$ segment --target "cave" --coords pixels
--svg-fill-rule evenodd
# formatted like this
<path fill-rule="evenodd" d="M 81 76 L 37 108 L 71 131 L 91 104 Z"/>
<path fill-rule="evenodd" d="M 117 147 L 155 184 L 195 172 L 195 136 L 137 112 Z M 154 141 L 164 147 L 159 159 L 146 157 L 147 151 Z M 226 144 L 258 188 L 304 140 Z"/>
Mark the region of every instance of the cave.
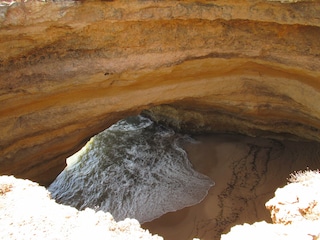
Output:
<path fill-rule="evenodd" d="M 303 170 L 318 169 L 320 164 L 319 155 L 320 143 L 291 136 L 278 134 L 267 137 L 252 137 L 237 133 L 212 133 L 195 130 L 188 123 L 183 131 L 170 125 L 174 119 L 166 116 L 164 110 L 159 111 L 159 105 L 156 112 L 162 116 L 155 116 L 155 110 L 144 110 L 142 115 L 129 117 L 120 121 L 92 138 L 81 151 L 67 159 L 68 166 L 48 188 L 52 198 L 61 204 L 76 207 L 79 211 L 88 208 L 111 213 L 116 221 L 122 221 L 127 217 L 137 219 L 143 228 L 168 240 L 181 239 L 219 239 L 222 234 L 228 233 L 233 226 L 264 221 L 272 223 L 270 213 L 265 207 L 265 203 L 274 196 L 276 189 L 286 185 L 291 174 Z M 180 122 L 179 126 L 185 124 Z"/>
<path fill-rule="evenodd" d="M 197 216 L 195 212 L 208 210 L 205 199 L 203 205 L 187 208 L 178 213 L 169 213 L 144 227 L 156 232 L 160 230 L 177 240 L 177 234 L 186 240 L 184 226 L 192 229 L 195 238 L 199 229 L 207 225 L 220 233 L 228 230 L 232 224 L 268 220 L 269 216 L 267 212 L 256 213 L 251 219 L 246 212 L 256 212 L 255 204 L 248 204 L 241 194 L 242 186 L 248 184 L 270 186 L 269 191 L 254 192 L 253 197 L 263 205 L 277 187 L 286 183 L 286 178 L 293 171 L 309 168 L 319 168 L 318 154 L 320 135 L 320 111 L 318 105 L 320 98 L 320 64 L 319 57 L 320 21 L 318 17 L 320 4 L 313 0 L 297 1 L 225 1 L 92 1 L 0 1 L 0 156 L 0 174 L 33 180 L 47 187 L 66 166 L 65 159 L 81 149 L 91 137 L 106 129 L 119 120 L 143 112 L 156 122 L 169 126 L 177 131 L 189 133 L 207 144 L 186 146 L 186 150 L 197 171 L 209 174 L 213 178 L 224 179 L 223 170 L 229 160 L 212 162 L 216 170 L 211 172 L 200 160 L 223 155 L 223 150 L 237 152 L 239 156 L 226 184 L 229 188 L 217 194 L 220 185 L 216 184 L 208 195 L 221 205 L 220 224 L 201 220 L 195 226 L 189 222 Z M 233 197 L 237 200 L 226 205 L 222 203 L 222 195 Z M 263 159 L 261 165 L 241 165 L 256 159 Z M 177 233 L 170 233 L 167 225 L 174 225 Z M 193 226 L 182 224 L 184 218 Z M 241 203 L 239 207 L 233 205 L 237 201 Z M 244 183 L 238 179 L 248 179 Z"/>

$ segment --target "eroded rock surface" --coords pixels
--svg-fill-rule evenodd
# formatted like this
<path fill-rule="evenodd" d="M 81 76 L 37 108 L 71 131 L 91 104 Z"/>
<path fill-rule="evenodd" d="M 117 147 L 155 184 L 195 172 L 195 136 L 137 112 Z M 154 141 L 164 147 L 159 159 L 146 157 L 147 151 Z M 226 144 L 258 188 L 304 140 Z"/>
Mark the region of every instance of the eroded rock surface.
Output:
<path fill-rule="evenodd" d="M 271 211 L 271 216 L 273 223 L 286 225 L 291 224 L 295 222 L 308 221 L 317 221 L 320 225 L 320 193 L 318 189 L 320 182 L 320 171 L 307 171 L 305 172 L 298 172 L 297 174 L 293 174 L 291 178 L 291 183 L 284 188 L 279 188 L 275 193 L 275 197 L 266 203 L 266 208 Z M 320 229 L 319 231 L 319 238 L 320 236 Z"/>
<path fill-rule="evenodd" d="M 89 138 L 125 116 L 135 114 L 144 109 L 165 104 L 170 110 L 162 110 L 158 113 L 170 118 L 172 112 L 179 112 L 171 119 L 188 128 L 219 132 L 238 132 L 251 135 L 267 135 L 271 132 L 297 136 L 307 139 L 320 140 L 320 111 L 318 104 L 320 97 L 319 69 L 320 5 L 317 1 L 299 1 L 295 3 L 282 3 L 278 1 L 220 0 L 210 2 L 206 1 L 133 1 L 43 2 L 31 1 L 2 6 L 0 10 L 0 164 L 0 174 L 10 174 L 31 179 L 43 184 L 49 184 L 65 166 L 65 158 L 81 148 Z"/>
<path fill-rule="evenodd" d="M 96 212 L 89 208 L 83 211 L 79 211 L 74 208 L 58 204 L 50 198 L 49 192 L 44 188 L 35 183 L 28 180 L 17 179 L 12 176 L 0 176 L 0 238 L 5 239 L 91 239 L 155 239 L 159 240 L 164 238 L 152 234 L 140 228 L 140 224 L 135 219 L 126 219 L 120 222 L 115 222 L 111 214 L 100 211 Z"/>

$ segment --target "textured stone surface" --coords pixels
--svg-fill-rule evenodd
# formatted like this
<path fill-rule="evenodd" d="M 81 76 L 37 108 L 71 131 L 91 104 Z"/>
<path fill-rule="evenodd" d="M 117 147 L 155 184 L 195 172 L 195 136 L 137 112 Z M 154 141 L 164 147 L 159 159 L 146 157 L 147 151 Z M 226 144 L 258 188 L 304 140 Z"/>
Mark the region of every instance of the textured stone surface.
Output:
<path fill-rule="evenodd" d="M 320 98 L 319 87 L 320 21 L 319 17 L 320 5 L 317 1 L 306 1 L 294 3 L 283 3 L 279 1 L 220 0 L 216 1 L 97 1 L 79 2 L 65 1 L 52 3 L 31 1 L 0 7 L 0 173 L 25 177 L 47 185 L 64 167 L 65 157 L 79 149 L 89 137 L 104 129 L 121 118 L 161 104 L 170 104 L 171 112 L 177 111 L 187 118 L 182 120 L 189 126 L 217 132 L 237 132 L 253 135 L 267 135 L 272 132 L 298 136 L 309 139 L 320 140 L 320 111 L 318 104 Z"/>
<path fill-rule="evenodd" d="M 101 211 L 97 212 L 91 209 L 87 209 L 80 211 L 74 208 L 58 204 L 50 198 L 49 192 L 44 188 L 35 183 L 28 180 L 17 179 L 12 176 L 0 176 L 0 238 L 5 239 L 101 239 L 155 239 L 159 240 L 164 238 L 152 234 L 140 228 L 140 224 L 135 219 L 125 219 L 124 221 L 116 222 L 110 213 L 105 213 Z"/>
<path fill-rule="evenodd" d="M 271 211 L 271 216 L 273 223 L 286 225 L 301 221 L 317 221 L 320 225 L 320 192 L 318 187 L 320 184 L 320 171 L 308 171 L 304 172 L 298 172 L 297 174 L 293 174 L 295 180 L 285 187 L 277 189 L 275 193 L 275 197 L 266 203 L 266 208 Z M 320 236 L 320 229 L 319 234 Z"/>

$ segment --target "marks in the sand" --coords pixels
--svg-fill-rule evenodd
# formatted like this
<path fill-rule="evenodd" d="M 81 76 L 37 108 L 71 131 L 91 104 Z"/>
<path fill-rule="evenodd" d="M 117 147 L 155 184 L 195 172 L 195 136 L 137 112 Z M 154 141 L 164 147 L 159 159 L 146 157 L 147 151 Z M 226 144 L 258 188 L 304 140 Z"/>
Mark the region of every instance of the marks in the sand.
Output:
<path fill-rule="evenodd" d="M 268 170 L 268 165 L 270 161 L 280 157 L 282 152 L 283 152 L 284 146 L 281 142 L 274 140 L 268 140 L 269 144 L 256 144 L 251 142 L 247 143 L 247 154 L 241 158 L 232 162 L 230 167 L 232 172 L 231 178 L 226 187 L 218 196 L 218 205 L 220 210 L 215 220 L 214 227 L 218 237 L 230 224 L 232 224 L 236 221 L 247 206 L 252 203 L 257 196 L 256 192 L 256 188 L 260 185 L 264 183 L 265 177 Z M 258 215 L 255 211 L 250 213 L 254 215 Z"/>

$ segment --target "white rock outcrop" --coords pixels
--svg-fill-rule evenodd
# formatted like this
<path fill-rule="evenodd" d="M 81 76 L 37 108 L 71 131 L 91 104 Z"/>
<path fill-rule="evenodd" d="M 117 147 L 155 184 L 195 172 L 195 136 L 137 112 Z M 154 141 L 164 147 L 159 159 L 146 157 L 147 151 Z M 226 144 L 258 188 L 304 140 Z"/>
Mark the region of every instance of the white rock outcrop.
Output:
<path fill-rule="evenodd" d="M 101 211 L 97 212 L 91 209 L 80 211 L 74 208 L 58 204 L 50 198 L 49 192 L 44 188 L 35 183 L 28 180 L 17 179 L 12 176 L 0 176 L 0 239 L 90 239 L 164 239 L 156 235 L 151 235 L 148 231 L 141 229 L 138 221 L 133 219 L 125 219 L 124 221 L 116 222 L 110 213 L 106 213 Z"/>

